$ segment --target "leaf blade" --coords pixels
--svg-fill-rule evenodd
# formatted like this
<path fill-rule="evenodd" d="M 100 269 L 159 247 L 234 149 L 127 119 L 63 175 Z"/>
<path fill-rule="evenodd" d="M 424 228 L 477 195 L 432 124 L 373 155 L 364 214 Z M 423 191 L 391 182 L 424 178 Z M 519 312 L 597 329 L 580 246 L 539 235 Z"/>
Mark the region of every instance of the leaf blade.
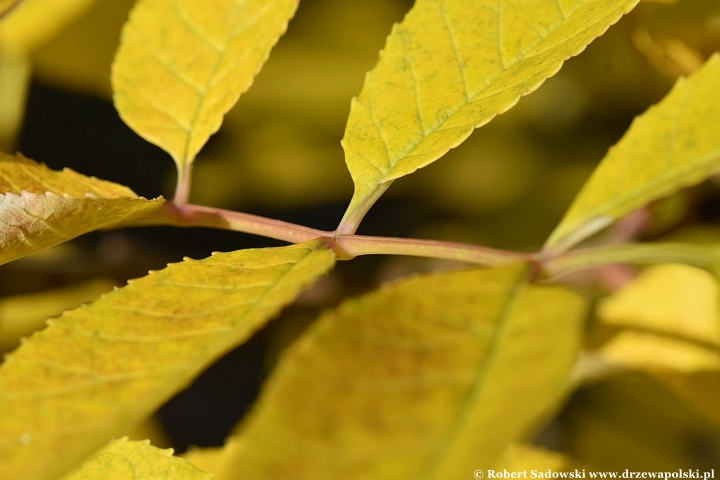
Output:
<path fill-rule="evenodd" d="M 350 218 L 354 212 L 366 210 L 385 185 L 434 161 L 466 139 L 472 131 L 513 106 L 520 97 L 536 89 L 547 78 L 555 74 L 567 58 L 577 54 L 636 4 L 636 0 L 615 0 L 608 2 L 582 0 L 561 4 L 549 1 L 536 2 L 531 9 L 521 1 L 419 0 L 401 23 L 394 27 L 377 65 L 367 76 L 362 92 L 353 100 L 343 142 L 347 164 L 355 184 L 355 193 L 345 218 Z"/>
<path fill-rule="evenodd" d="M 93 4 L 95 0 L 23 0 L 4 18 L 0 24 L 0 43 L 6 48 L 21 52 L 28 53 L 36 49 L 48 41 L 74 20 L 81 15 Z"/>
<path fill-rule="evenodd" d="M 304 287 L 328 271 L 334 263 L 334 254 L 319 240 L 289 247 L 247 250 L 215 255 L 202 261 L 188 260 L 134 281 L 91 304 L 66 313 L 29 339 L 0 366 L 0 404 L 5 411 L 13 411 L 13 415 L 0 417 L 0 478 L 42 478 L 67 469 L 113 437 L 122 434 L 188 382 L 219 355 L 245 340 L 299 294 Z"/>
<path fill-rule="evenodd" d="M 172 449 L 160 449 L 152 446 L 148 440 L 142 441 L 130 441 L 125 437 L 111 442 L 93 455 L 67 475 L 62 480 L 81 480 L 107 478 L 118 480 L 141 480 L 145 479 L 170 480 L 210 480 L 214 474 L 202 472 L 187 460 L 180 457 L 174 457 Z"/>
<path fill-rule="evenodd" d="M 545 248 L 560 252 L 567 249 L 625 215 L 657 199 L 704 180 L 720 165 L 720 102 L 715 94 L 720 85 L 720 55 L 714 54 L 704 66 L 687 79 L 681 78 L 665 98 L 636 119 L 621 140 L 611 149 L 580 192 L 564 217 L 548 239 Z"/>
<path fill-rule="evenodd" d="M 60 172 L 51 170 L 20 155 L 12 156 L 0 153 L 0 221 L 4 226 L 0 231 L 0 265 L 46 248 L 53 246 L 88 232 L 144 216 L 162 205 L 163 199 L 146 200 L 124 186 L 81 175 L 69 169 Z"/>
<path fill-rule="evenodd" d="M 112 81 L 115 105 L 124 121 L 142 137 L 166 150 L 174 159 L 180 172 L 184 172 L 211 135 L 219 129 L 223 116 L 250 86 L 296 9 L 299 0 L 250 0 L 243 2 L 228 0 L 214 0 L 208 4 L 179 0 L 142 0 L 136 4 L 123 31 L 121 44 L 112 67 Z"/>
<path fill-rule="evenodd" d="M 404 281 L 345 304 L 321 318 L 311 332 L 288 353 L 238 437 L 230 470 L 249 478 L 313 478 L 319 471 L 332 478 L 453 478 L 478 468 L 491 468 L 509 442 L 526 429 L 542 410 L 556 401 L 578 347 L 578 329 L 584 306 L 579 296 L 562 288 L 526 287 L 526 267 L 515 265 L 491 270 L 471 270 Z M 523 385 L 511 381 L 506 368 L 528 366 L 528 357 L 535 366 L 533 379 Z M 563 301 L 562 316 L 552 305 L 553 299 Z M 510 400 L 513 415 L 499 415 Z M 536 326 L 552 319 L 556 324 L 544 330 Z M 552 348 L 537 341 L 538 336 L 550 341 Z M 284 455 L 275 455 L 280 445 Z"/>

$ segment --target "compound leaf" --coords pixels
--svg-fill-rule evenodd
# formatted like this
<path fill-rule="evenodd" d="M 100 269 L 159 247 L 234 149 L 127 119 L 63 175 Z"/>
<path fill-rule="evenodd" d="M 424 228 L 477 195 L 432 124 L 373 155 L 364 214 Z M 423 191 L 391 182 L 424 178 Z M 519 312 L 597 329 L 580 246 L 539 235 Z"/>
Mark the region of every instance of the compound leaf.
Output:
<path fill-rule="evenodd" d="M 334 263 L 334 256 L 319 240 L 289 247 L 258 249 L 218 254 L 203 260 L 187 260 L 134 281 L 91 304 L 65 313 L 49 323 L 48 328 L 32 336 L 0 366 L 0 410 L 13 414 L 0 416 L 0 478 L 42 479 L 64 472 L 112 438 L 124 433 L 188 383 L 206 366 L 224 352 L 244 341 L 298 295 L 303 288 L 328 271 Z"/>
<path fill-rule="evenodd" d="M 314 326 L 284 357 L 246 424 L 241 429 L 230 471 L 243 478 L 316 478 L 321 471 L 324 478 L 463 478 L 476 469 L 492 468 L 509 443 L 517 438 L 559 401 L 577 352 L 585 303 L 577 294 L 561 287 L 527 286 L 528 267 L 516 265 L 494 269 L 459 271 L 406 280 L 346 303 L 321 317 Z"/>
<path fill-rule="evenodd" d="M 544 80 L 556 73 L 566 59 L 581 52 L 586 46 L 637 4 L 637 0 L 536 0 L 530 5 L 524 0 L 417 0 L 405 19 L 394 27 L 377 65 L 367 76 L 361 93 L 353 100 L 343 142 L 347 164 L 355 184 L 355 193 L 345 219 L 362 213 L 391 182 L 433 162 L 466 139 L 472 131 L 513 106 L 520 97 L 538 88 Z"/>
<path fill-rule="evenodd" d="M 704 180 L 720 167 L 720 97 L 716 94 L 720 89 L 720 55 L 715 54 L 704 66 L 688 78 L 679 79 L 669 94 L 658 104 L 636 119 L 619 143 L 611 149 L 576 198 L 563 219 L 547 241 L 546 248 L 556 251 L 563 251 L 615 221 L 652 201 Z"/>
<path fill-rule="evenodd" d="M 111 442 L 84 462 L 61 480 L 99 480 L 103 479 L 124 480 L 210 480 L 214 474 L 202 472 L 186 459 L 173 456 L 173 449 L 160 449 L 152 446 L 148 440 L 142 441 L 129 441 L 126 437 Z"/>
<path fill-rule="evenodd" d="M 140 217 L 159 207 L 165 201 L 161 198 L 150 200 L 139 197 L 129 188 L 113 183 L 82 175 L 71 170 L 55 171 L 22 156 L 12 156 L 0 153 L 0 256 L 0 265 L 45 248 L 61 243 L 88 232 Z"/>
<path fill-rule="evenodd" d="M 113 65 L 112 78 L 115 105 L 124 121 L 142 137 L 166 150 L 174 159 L 182 176 L 211 135 L 220 127 L 224 115 L 251 85 L 254 78 L 267 58 L 271 49 L 285 30 L 298 5 L 298 0 L 214 0 L 199 2 L 192 0 L 140 0 L 133 9 L 122 34 L 121 43 Z"/>

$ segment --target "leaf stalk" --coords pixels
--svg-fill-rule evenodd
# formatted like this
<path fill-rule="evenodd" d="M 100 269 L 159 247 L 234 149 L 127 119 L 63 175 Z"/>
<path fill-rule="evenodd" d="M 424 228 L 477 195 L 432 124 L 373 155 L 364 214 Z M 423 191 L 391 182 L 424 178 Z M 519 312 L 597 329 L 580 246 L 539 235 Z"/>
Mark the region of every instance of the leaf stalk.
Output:
<path fill-rule="evenodd" d="M 532 262 L 536 255 L 493 249 L 474 245 L 434 240 L 365 236 L 319 230 L 291 223 L 250 214 L 216 208 L 190 204 L 179 204 L 171 200 L 147 216 L 118 226 L 123 227 L 161 225 L 171 225 L 181 227 L 205 227 L 229 230 L 258 235 L 292 243 L 299 243 L 320 238 L 325 240 L 329 248 L 335 251 L 339 259 L 344 260 L 351 259 L 357 256 L 374 254 L 391 255 L 403 255 L 454 260 L 476 264 L 492 266 L 524 261 Z"/>

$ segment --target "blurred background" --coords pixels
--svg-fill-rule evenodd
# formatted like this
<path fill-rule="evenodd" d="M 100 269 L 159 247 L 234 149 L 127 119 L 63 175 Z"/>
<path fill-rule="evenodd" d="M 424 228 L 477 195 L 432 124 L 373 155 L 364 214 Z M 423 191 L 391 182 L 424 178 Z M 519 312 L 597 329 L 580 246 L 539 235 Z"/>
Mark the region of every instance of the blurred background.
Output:
<path fill-rule="evenodd" d="M 474 133 L 466 142 L 439 161 L 395 183 L 369 214 L 357 233 L 452 240 L 512 250 L 538 250 L 607 149 L 619 139 L 635 117 L 664 96 L 679 76 L 690 74 L 720 47 L 720 3 L 716 0 L 645 1 L 517 106 Z M 196 159 L 191 202 L 273 217 L 325 230 L 335 229 L 353 192 L 340 144 L 352 96 L 360 92 L 365 72 L 372 68 L 392 24 L 400 20 L 413 3 L 408 0 L 305 0 L 249 92 L 244 95 Z M 110 67 L 132 0 L 27 0 L 0 22 L 0 151 L 18 152 L 58 170 L 64 167 L 129 186 L 144 197 L 171 196 L 175 181 L 174 164 L 168 155 L 139 137 L 121 122 L 111 102 Z M 0 267 L 0 350 L 9 351 L 50 316 L 184 257 L 203 258 L 213 252 L 283 244 L 251 235 L 205 229 L 146 228 L 95 233 Z M 345 262 L 245 345 L 227 355 L 132 435 L 183 451 L 191 445 L 219 445 L 248 408 L 281 352 L 325 308 L 407 274 L 454 267 L 447 262 L 399 257 L 367 257 Z M 544 429 L 538 440 L 597 467 L 664 470 L 720 467 L 720 437 L 717 424 L 712 424 L 669 391 L 642 376 L 629 374 L 587 386 L 574 395 L 558 419 Z M 680 238 L 697 243 L 720 240 L 718 192 L 712 181 L 653 204 L 606 236 L 628 239 Z M 599 274 L 578 280 L 589 294 L 599 296 L 618 287 L 618 281 Z"/>

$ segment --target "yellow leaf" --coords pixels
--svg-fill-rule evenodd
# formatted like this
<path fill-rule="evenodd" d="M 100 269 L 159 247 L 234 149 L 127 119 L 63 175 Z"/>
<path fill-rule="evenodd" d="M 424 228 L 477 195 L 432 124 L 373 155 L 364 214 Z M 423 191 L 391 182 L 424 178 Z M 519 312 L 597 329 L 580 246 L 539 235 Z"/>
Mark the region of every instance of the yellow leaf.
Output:
<path fill-rule="evenodd" d="M 0 299 L 0 351 L 8 349 L 15 346 L 20 338 L 44 327 L 46 319 L 59 314 L 66 309 L 74 308 L 82 303 L 94 300 L 102 294 L 112 290 L 116 283 L 109 279 L 98 279 L 65 288 L 50 290 L 39 293 L 13 296 Z"/>
<path fill-rule="evenodd" d="M 0 49 L 0 151 L 10 151 L 15 147 L 17 135 L 21 128 L 24 116 L 31 71 L 31 62 L 26 54 Z"/>
<path fill-rule="evenodd" d="M 504 469 L 510 472 L 519 472 L 533 470 L 541 470 L 544 472 L 549 469 L 556 472 L 562 471 L 569 463 L 569 459 L 565 456 L 559 453 L 547 450 L 533 445 L 525 444 L 510 444 L 495 467 L 500 470 Z"/>
<path fill-rule="evenodd" d="M 697 454 L 707 444 L 698 440 L 705 438 L 715 438 L 716 430 L 709 430 L 707 421 L 687 406 L 667 389 L 655 382 L 637 374 L 616 375 L 606 381 L 594 383 L 583 389 L 581 396 L 563 412 L 563 444 L 574 460 L 593 466 L 593 471 L 615 471 L 622 472 L 626 469 L 637 472 L 674 471 L 711 464 L 702 462 Z M 712 462 L 716 457 L 711 455 L 707 458 Z"/>
<path fill-rule="evenodd" d="M 12 413 L 0 416 L 0 478 L 45 478 L 62 473 L 113 437 L 124 433 L 188 383 L 204 368 L 221 354 L 241 343 L 296 297 L 303 288 L 328 271 L 334 263 L 334 256 L 319 240 L 289 247 L 246 250 L 213 256 L 202 261 L 188 260 L 134 281 L 91 304 L 66 313 L 49 323 L 49 327 L 31 337 L 0 366 L 0 411 Z"/>
<path fill-rule="evenodd" d="M 718 314 L 718 286 L 713 276 L 704 270 L 682 264 L 668 264 L 648 268 L 635 281 L 606 300 L 598 308 L 598 315 L 606 324 L 634 327 L 696 340 L 720 346 L 720 318 Z"/>
<path fill-rule="evenodd" d="M 656 372 L 673 371 L 687 373 L 702 371 L 720 371 L 720 354 L 715 350 L 686 341 L 646 332 L 621 331 L 600 349 L 600 353 L 605 360 L 635 369 Z"/>
<path fill-rule="evenodd" d="M 0 0 L 0 20 L 5 15 L 11 11 L 19 2 L 19 0 Z"/>
<path fill-rule="evenodd" d="M 237 472 L 233 472 L 231 465 L 232 459 L 236 454 L 239 444 L 237 437 L 230 437 L 227 442 L 223 447 L 196 448 L 192 448 L 187 452 L 183 456 L 200 469 L 215 473 L 213 480 L 233 480 L 237 478 Z"/>
<path fill-rule="evenodd" d="M 577 352 L 585 302 L 576 294 L 561 287 L 527 286 L 527 267 L 515 265 L 496 269 L 474 269 L 411 279 L 345 303 L 325 316 L 285 354 L 251 416 L 240 432 L 238 449 L 229 469 L 239 478 L 390 478 L 465 478 L 475 469 L 492 467 L 505 448 L 558 402 Z"/>
<path fill-rule="evenodd" d="M 473 130 L 514 106 L 520 97 L 537 89 L 544 80 L 557 72 L 566 59 L 581 52 L 589 43 L 636 5 L 638 0 L 537 0 L 530 5 L 524 0 L 418 0 L 403 21 L 394 27 L 376 67 L 367 76 L 361 94 L 353 100 L 343 142 L 347 163 L 355 184 L 355 193 L 345 219 L 363 214 L 392 181 L 429 164 L 466 139 Z"/>
<path fill-rule="evenodd" d="M 720 55 L 714 55 L 692 77 L 679 79 L 670 93 L 658 104 L 636 119 L 628 131 L 616 146 L 611 149 L 578 195 L 563 219 L 547 241 L 546 248 L 555 251 L 563 251 L 615 221 L 652 201 L 704 180 L 720 167 L 720 96 L 716 95 L 720 87 Z"/>
<path fill-rule="evenodd" d="M 29 52 L 40 46 L 62 30 L 69 23 L 85 11 L 96 0 L 22 0 L 18 7 L 0 22 L 0 48 L 11 49 L 23 52 Z"/>
<path fill-rule="evenodd" d="M 720 318 L 718 314 L 718 288 L 715 278 L 705 271 L 690 266 L 670 264 L 651 267 L 632 283 L 600 305 L 598 315 L 603 322 L 611 325 L 639 329 L 643 331 L 622 330 L 599 350 L 600 355 L 608 361 L 651 374 L 653 378 L 673 389 L 681 398 L 718 422 L 717 402 L 720 397 L 718 379 L 720 375 Z"/>
<path fill-rule="evenodd" d="M 692 373 L 667 371 L 655 376 L 659 379 L 666 385 L 672 388 L 676 394 L 701 412 L 709 419 L 715 422 L 716 425 L 720 425 L 720 411 L 717 406 L 720 402 L 720 375 L 718 371 L 697 371 Z"/>
<path fill-rule="evenodd" d="M 206 480 L 213 478 L 213 474 L 203 472 L 188 461 L 182 458 L 173 456 L 173 449 L 160 449 L 152 446 L 148 440 L 142 441 L 129 441 L 126 437 L 111 442 L 99 451 L 90 457 L 77 468 L 63 478 L 62 480 Z"/>
<path fill-rule="evenodd" d="M 124 121 L 144 138 L 169 152 L 178 166 L 181 177 L 187 174 L 196 155 L 209 138 L 221 125 L 223 116 L 237 101 L 241 93 L 247 90 L 296 10 L 298 0 L 214 0 L 199 2 L 192 0 L 139 0 L 123 30 L 120 47 L 113 65 L 112 77 L 115 105 Z"/>
<path fill-rule="evenodd" d="M 67 168 L 60 172 L 51 170 L 20 155 L 16 157 L 0 153 L 0 224 L 4 225 L 0 231 L 0 265 L 37 251 L 66 241 L 88 232 L 140 217 L 159 207 L 165 201 L 161 198 L 149 201 L 137 196 L 130 188 L 91 177 L 86 177 Z"/>
<path fill-rule="evenodd" d="M 110 79 L 111 65 L 119 44 L 121 30 L 135 1 L 131 0 L 96 1 L 85 14 L 51 41 L 34 51 L 32 56 L 34 77 L 44 84 L 80 93 L 110 99 L 112 95 Z"/>

